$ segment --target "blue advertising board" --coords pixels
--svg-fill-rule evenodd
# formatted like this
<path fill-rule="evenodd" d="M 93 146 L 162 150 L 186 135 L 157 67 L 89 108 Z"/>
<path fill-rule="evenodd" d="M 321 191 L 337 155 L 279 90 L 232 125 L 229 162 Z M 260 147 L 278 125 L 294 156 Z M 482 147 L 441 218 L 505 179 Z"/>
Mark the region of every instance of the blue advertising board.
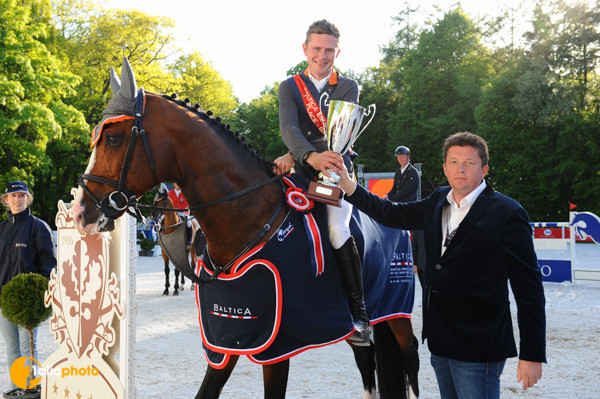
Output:
<path fill-rule="evenodd" d="M 543 281 L 548 282 L 561 282 L 568 281 L 570 282 L 572 277 L 571 272 L 571 260 L 550 260 L 538 259 L 538 264 L 542 273 Z"/>

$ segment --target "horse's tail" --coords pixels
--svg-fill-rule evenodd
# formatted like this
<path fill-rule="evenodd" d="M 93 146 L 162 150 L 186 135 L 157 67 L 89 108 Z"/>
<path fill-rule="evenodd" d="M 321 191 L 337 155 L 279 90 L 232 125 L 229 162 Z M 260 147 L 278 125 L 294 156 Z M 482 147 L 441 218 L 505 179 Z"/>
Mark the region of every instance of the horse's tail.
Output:
<path fill-rule="evenodd" d="M 418 397 L 419 393 L 417 378 L 419 364 L 417 348 L 418 348 L 418 340 L 413 335 L 413 341 L 410 347 L 403 350 L 399 345 L 392 331 L 386 322 L 378 323 L 373 326 L 375 350 L 376 350 L 376 365 L 378 386 L 381 399 L 388 399 L 392 398 L 399 399 Z"/>

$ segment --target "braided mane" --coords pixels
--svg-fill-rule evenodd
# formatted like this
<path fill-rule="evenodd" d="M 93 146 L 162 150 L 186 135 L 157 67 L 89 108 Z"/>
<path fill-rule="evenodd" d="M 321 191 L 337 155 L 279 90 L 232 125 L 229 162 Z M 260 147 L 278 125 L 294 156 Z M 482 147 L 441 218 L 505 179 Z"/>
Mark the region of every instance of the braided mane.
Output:
<path fill-rule="evenodd" d="M 178 99 L 177 93 L 170 96 L 166 95 L 161 95 L 161 97 L 170 101 L 185 109 L 190 110 L 196 114 L 204 121 L 214 128 L 215 132 L 224 134 L 231 139 L 234 144 L 242 146 L 245 150 L 253 156 L 265 170 L 269 176 L 274 176 L 273 168 L 276 167 L 274 163 L 259 155 L 258 150 L 254 148 L 253 144 L 246 140 L 246 138 L 240 135 L 239 131 L 232 131 L 230 125 L 222 123 L 220 117 L 213 117 L 212 111 L 204 111 L 198 103 L 191 105 L 191 101 L 188 97 L 183 100 Z"/>

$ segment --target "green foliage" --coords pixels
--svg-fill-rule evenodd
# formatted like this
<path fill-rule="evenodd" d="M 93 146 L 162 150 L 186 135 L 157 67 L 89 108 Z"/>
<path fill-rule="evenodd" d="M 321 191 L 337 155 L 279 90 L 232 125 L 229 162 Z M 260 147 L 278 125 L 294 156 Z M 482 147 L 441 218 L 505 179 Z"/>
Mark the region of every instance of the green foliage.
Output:
<path fill-rule="evenodd" d="M 417 45 L 406 52 L 404 57 L 396 61 L 391 60 L 382 68 L 393 68 L 401 70 L 388 72 L 391 86 L 400 92 L 402 96 L 395 109 L 390 111 L 387 127 L 388 136 L 386 154 L 393 154 L 394 148 L 399 145 L 405 145 L 411 148 L 411 161 L 423 162 L 423 168 L 429 172 L 437 185 L 446 183 L 441 168 L 441 151 L 443 140 L 456 131 L 475 130 L 474 110 L 480 98 L 482 85 L 492 72 L 488 50 L 480 43 L 480 34 L 472 21 L 458 9 L 447 13 L 429 29 L 421 32 Z"/>
<path fill-rule="evenodd" d="M 149 238 L 142 238 L 140 241 L 140 246 L 141 250 L 148 251 L 146 250 L 151 250 L 155 247 L 156 243 L 157 242 Z"/>
<path fill-rule="evenodd" d="M 86 121 L 92 125 L 99 121 L 108 101 L 112 96 L 109 83 L 109 71 L 111 66 L 120 72 L 123 56 L 127 57 L 135 72 L 138 86 L 150 91 L 160 91 L 174 86 L 175 78 L 166 71 L 165 64 L 167 58 L 179 50 L 174 45 L 174 38 L 172 32 L 175 23 L 169 18 L 152 16 L 136 10 L 104 10 L 94 7 L 89 3 L 71 0 L 63 0 L 54 3 L 56 25 L 60 34 L 56 41 L 56 51 L 61 53 L 72 71 L 83 79 L 78 89 L 78 96 L 70 103 L 80 110 L 85 110 Z M 78 3 L 86 4 L 82 9 L 77 7 Z"/>
<path fill-rule="evenodd" d="M 238 108 L 237 117 L 237 124 L 241 131 L 246 134 L 249 140 L 267 159 L 272 160 L 288 152 L 287 148 L 281 138 L 279 129 L 278 104 L 278 92 L 279 84 L 275 84 L 272 88 L 266 89 L 262 92 L 260 97 L 252 100 L 249 104 L 243 104 Z"/>
<path fill-rule="evenodd" d="M 234 112 L 238 105 L 238 100 L 234 97 L 232 85 L 223 79 L 218 72 L 213 69 L 207 61 L 205 61 L 199 53 L 194 53 L 187 55 L 183 55 L 176 60 L 173 64 L 168 67 L 170 73 L 175 79 L 171 89 L 178 94 L 190 98 L 193 102 L 198 103 L 206 110 L 210 110 L 215 114 L 226 120 L 233 118 Z M 162 91 L 169 92 L 169 87 L 164 87 Z"/>
<path fill-rule="evenodd" d="M 9 180 L 19 179 L 27 181 L 33 190 L 45 194 L 38 198 L 53 199 L 51 208 L 42 201 L 35 201 L 32 209 L 53 224 L 56 207 L 57 193 L 64 190 L 59 172 L 75 166 L 71 171 L 81 168 L 74 153 L 81 153 L 84 131 L 86 137 L 89 129 L 82 116 L 81 112 L 67 104 L 68 99 L 74 95 L 76 85 L 81 81 L 79 77 L 69 72 L 61 58 L 52 53 L 53 30 L 50 24 L 50 4 L 46 1 L 18 2 L 14 0 L 2 0 L 0 4 L 0 46 L 2 50 L 0 54 L 0 182 L 3 186 Z M 65 169 L 58 165 L 53 151 L 55 143 L 67 153 L 69 165 Z M 48 183 L 42 189 L 44 179 Z"/>
<path fill-rule="evenodd" d="M 44 295 L 48 288 L 48 280 L 39 274 L 35 273 L 23 273 L 17 275 L 8 283 L 2 287 L 2 291 L 0 297 L 0 307 L 5 318 L 16 325 L 32 330 L 38 326 L 44 321 L 50 317 L 52 313 L 52 308 L 46 308 L 44 301 Z"/>

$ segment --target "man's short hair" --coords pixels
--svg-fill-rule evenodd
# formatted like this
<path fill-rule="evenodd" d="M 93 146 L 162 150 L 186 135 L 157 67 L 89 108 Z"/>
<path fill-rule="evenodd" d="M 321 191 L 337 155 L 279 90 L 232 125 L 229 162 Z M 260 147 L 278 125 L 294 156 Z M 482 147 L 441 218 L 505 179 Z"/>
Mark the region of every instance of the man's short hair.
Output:
<path fill-rule="evenodd" d="M 311 24 L 306 34 L 305 44 L 308 45 L 309 40 L 311 34 L 326 34 L 334 36 L 338 39 L 339 43 L 340 34 L 338 28 L 332 23 L 324 19 L 313 22 L 312 24 Z"/>
<path fill-rule="evenodd" d="M 488 165 L 489 158 L 489 154 L 487 144 L 485 140 L 479 136 L 469 132 L 457 132 L 446 138 L 443 148 L 443 158 L 444 164 L 446 161 L 447 153 L 450 147 L 457 146 L 462 146 L 460 147 L 468 146 L 472 147 L 478 150 L 479 155 L 482 160 L 482 166 Z"/>

